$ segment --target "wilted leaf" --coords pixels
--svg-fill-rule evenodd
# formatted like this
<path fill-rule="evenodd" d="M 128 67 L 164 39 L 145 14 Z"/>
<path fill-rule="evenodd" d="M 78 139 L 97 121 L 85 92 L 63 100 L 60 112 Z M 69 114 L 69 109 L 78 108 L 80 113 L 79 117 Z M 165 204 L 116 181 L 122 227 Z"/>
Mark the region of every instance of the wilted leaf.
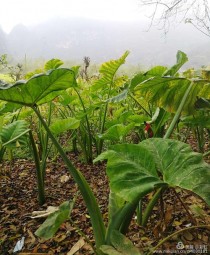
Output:
<path fill-rule="evenodd" d="M 32 214 L 31 218 L 38 218 L 47 217 L 51 214 L 59 210 L 59 207 L 49 206 L 48 206 L 46 210 L 42 211 L 33 211 Z"/>

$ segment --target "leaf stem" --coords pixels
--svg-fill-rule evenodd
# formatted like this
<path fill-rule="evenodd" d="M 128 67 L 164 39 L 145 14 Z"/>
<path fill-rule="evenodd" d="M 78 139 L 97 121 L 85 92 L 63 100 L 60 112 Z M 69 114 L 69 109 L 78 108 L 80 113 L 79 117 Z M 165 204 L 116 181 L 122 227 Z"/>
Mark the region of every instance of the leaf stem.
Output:
<path fill-rule="evenodd" d="M 42 124 L 61 156 L 67 166 L 70 173 L 74 179 L 75 183 L 76 182 L 85 202 L 90 215 L 90 217 L 92 225 L 96 243 L 96 247 L 98 251 L 98 255 L 102 253 L 99 251 L 99 247 L 104 244 L 105 238 L 105 228 L 103 220 L 98 204 L 94 195 L 89 185 L 84 177 L 80 171 L 75 168 L 58 142 L 52 133 L 48 126 L 35 106 L 32 108 L 40 120 Z"/>
<path fill-rule="evenodd" d="M 192 80 L 186 91 L 181 101 L 179 106 L 173 119 L 164 137 L 165 138 L 169 138 L 171 135 L 175 127 L 177 122 L 179 119 L 184 106 L 186 102 L 188 96 L 194 84 L 194 83 Z"/>

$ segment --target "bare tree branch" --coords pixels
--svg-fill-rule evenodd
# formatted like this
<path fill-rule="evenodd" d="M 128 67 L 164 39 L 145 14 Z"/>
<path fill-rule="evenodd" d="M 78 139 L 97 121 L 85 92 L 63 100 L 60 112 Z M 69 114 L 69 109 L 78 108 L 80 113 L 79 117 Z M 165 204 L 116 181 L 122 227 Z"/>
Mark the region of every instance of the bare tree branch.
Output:
<path fill-rule="evenodd" d="M 210 37 L 210 6 L 209 0 L 139 0 L 142 6 L 154 6 L 152 13 L 149 17 L 151 21 L 149 26 L 149 30 L 153 24 L 154 25 L 159 26 L 166 34 L 169 30 L 170 24 L 175 21 L 189 23 L 193 25 L 196 29 L 205 35 Z M 161 11 L 161 13 L 158 12 Z"/>

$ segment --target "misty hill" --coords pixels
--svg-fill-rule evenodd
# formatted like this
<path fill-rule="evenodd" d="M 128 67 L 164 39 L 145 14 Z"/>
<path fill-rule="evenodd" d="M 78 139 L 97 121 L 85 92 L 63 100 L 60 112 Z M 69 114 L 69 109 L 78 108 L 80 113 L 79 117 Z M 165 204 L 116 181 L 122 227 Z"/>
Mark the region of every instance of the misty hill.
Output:
<path fill-rule="evenodd" d="M 200 67 L 202 65 L 210 65 L 210 57 L 209 38 L 194 30 L 192 26 L 188 25 L 180 25 L 176 28 L 172 28 L 165 38 L 161 31 L 153 28 L 147 33 L 144 28 L 149 26 L 142 22 L 116 22 L 102 21 L 80 18 L 71 18 L 67 19 L 57 18 L 35 26 L 28 27 L 21 25 L 17 25 L 9 34 L 5 34 L 0 28 L 0 54 L 8 54 L 17 59 L 23 59 L 25 55 L 28 58 L 43 58 L 47 60 L 54 58 L 59 58 L 63 60 L 81 61 L 84 56 L 89 56 L 93 62 L 101 63 L 110 59 L 117 58 L 124 53 L 125 50 L 130 50 L 131 54 L 128 58 L 128 62 L 134 64 L 139 64 L 143 66 L 159 65 L 170 65 L 174 63 L 177 50 L 181 50 L 188 54 L 189 60 L 188 66 Z"/>

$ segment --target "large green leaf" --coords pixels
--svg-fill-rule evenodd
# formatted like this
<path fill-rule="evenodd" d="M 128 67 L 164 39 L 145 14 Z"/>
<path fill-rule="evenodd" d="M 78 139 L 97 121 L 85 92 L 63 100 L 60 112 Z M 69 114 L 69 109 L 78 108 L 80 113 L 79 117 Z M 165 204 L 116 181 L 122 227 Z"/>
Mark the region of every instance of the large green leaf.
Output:
<path fill-rule="evenodd" d="M 110 245 L 102 245 L 100 248 L 102 252 L 108 255 L 141 255 L 141 254 L 138 249 L 138 248 L 135 247 L 131 241 L 122 234 L 119 232 L 115 230 L 113 230 L 111 234 L 111 242 L 112 246 Z"/>
<path fill-rule="evenodd" d="M 118 140 L 122 140 L 130 131 L 134 126 L 133 122 L 132 124 L 131 122 L 130 124 L 126 126 L 122 124 L 117 124 L 113 126 L 112 126 L 103 134 L 99 136 L 101 138 L 105 140 L 113 140 L 111 141 Z"/>
<path fill-rule="evenodd" d="M 167 69 L 165 66 L 156 66 L 154 67 L 145 73 L 144 74 L 147 78 L 157 76 L 163 76 Z"/>
<path fill-rule="evenodd" d="M 62 64 L 63 66 L 63 61 L 62 61 L 59 59 L 52 59 L 48 61 L 45 63 L 45 65 L 44 69 L 47 71 L 54 69 L 56 69 L 60 67 Z"/>
<path fill-rule="evenodd" d="M 153 138 L 142 141 L 139 145 L 134 144 L 113 145 L 110 150 L 100 155 L 96 160 L 108 159 L 107 168 L 107 173 L 110 180 L 110 185 L 113 192 L 114 192 L 126 200 L 129 201 L 139 198 L 158 187 L 166 186 L 182 188 L 193 192 L 201 197 L 210 205 L 210 166 L 203 161 L 202 154 L 196 153 L 191 150 L 190 146 L 182 142 L 170 139 Z"/>
<path fill-rule="evenodd" d="M 26 133 L 29 131 L 27 122 L 23 120 L 13 121 L 12 123 L 2 127 L 2 129 L 0 133 L 0 135 L 3 146 L 5 146 L 9 148 L 15 148 L 17 143 L 17 142 L 21 145 L 26 144 Z"/>
<path fill-rule="evenodd" d="M 44 222 L 38 229 L 35 233 L 37 236 L 47 240 L 53 237 L 53 236 L 57 231 L 62 223 L 68 219 L 73 208 L 74 203 L 75 202 L 71 201 L 72 202 L 66 201 L 59 206 L 59 210 L 49 215 L 48 217 Z"/>
<path fill-rule="evenodd" d="M 2 101 L 3 104 L 1 105 L 2 107 L 0 109 L 0 115 L 4 115 L 6 113 L 10 112 L 14 112 L 21 107 L 22 107 L 21 105 L 12 103 L 10 102 L 6 103 L 8 102 L 4 102 Z"/>
<path fill-rule="evenodd" d="M 73 118 L 70 117 L 65 119 L 60 119 L 54 120 L 52 124 L 50 125 L 50 129 L 51 129 L 53 133 L 58 134 L 59 134 L 68 130 L 73 129 L 77 129 L 80 125 L 80 120 Z"/>
<path fill-rule="evenodd" d="M 208 115 L 201 114 L 199 115 L 198 113 L 192 116 L 186 116 L 182 118 L 181 119 L 181 123 L 185 124 L 183 125 L 188 125 L 188 126 L 196 128 L 197 127 L 210 128 L 210 119 Z"/>
<path fill-rule="evenodd" d="M 154 103 L 159 107 L 161 107 L 169 111 L 175 112 L 176 111 L 185 92 L 190 83 L 190 81 L 186 79 L 182 78 L 161 77 L 157 77 L 151 78 L 138 85 L 135 90 L 136 90 L 137 94 L 136 95 L 137 98 L 143 96 L 150 103 Z M 196 96 L 191 98 L 193 102 L 190 104 L 193 104 L 193 106 L 196 99 Z"/>
<path fill-rule="evenodd" d="M 140 73 L 133 75 L 135 76 L 131 78 L 130 83 L 130 84 L 129 88 L 132 92 L 134 88 L 139 84 L 148 79 L 145 75 L 144 73 L 140 72 Z"/>
<path fill-rule="evenodd" d="M 11 102 L 28 106 L 34 106 L 35 104 L 39 104 L 42 99 L 44 104 L 46 102 L 45 97 L 48 97 L 49 101 L 58 95 L 57 91 L 64 90 L 75 85 L 75 80 L 73 71 L 69 69 L 63 68 L 59 68 L 61 69 L 56 69 L 51 71 L 46 74 L 42 74 L 36 75 L 27 81 L 20 81 L 14 84 L 8 84 L 4 86 L 0 86 L 0 100 Z M 53 92 L 53 96 L 49 95 Z"/>
<path fill-rule="evenodd" d="M 109 197 L 109 201 L 108 205 L 109 203 L 108 212 L 108 219 L 112 219 L 115 214 L 116 216 L 116 214 L 119 210 L 119 209 L 123 207 L 125 203 L 125 200 L 120 197 L 115 193 L 111 191 L 110 190 Z"/>
<path fill-rule="evenodd" d="M 159 107 L 161 107 L 171 112 L 176 112 L 181 101 L 187 89 L 192 81 L 188 79 L 176 77 L 155 77 L 147 80 L 140 84 L 135 88 L 136 92 L 136 98 L 144 96 L 147 101 L 151 103 L 155 103 Z M 206 99 L 210 99 L 210 83 L 205 80 L 194 80 L 193 85 L 190 91 L 185 104 L 183 111 L 187 113 L 193 113 L 195 110 L 195 104 L 198 97 L 205 97 Z"/>

